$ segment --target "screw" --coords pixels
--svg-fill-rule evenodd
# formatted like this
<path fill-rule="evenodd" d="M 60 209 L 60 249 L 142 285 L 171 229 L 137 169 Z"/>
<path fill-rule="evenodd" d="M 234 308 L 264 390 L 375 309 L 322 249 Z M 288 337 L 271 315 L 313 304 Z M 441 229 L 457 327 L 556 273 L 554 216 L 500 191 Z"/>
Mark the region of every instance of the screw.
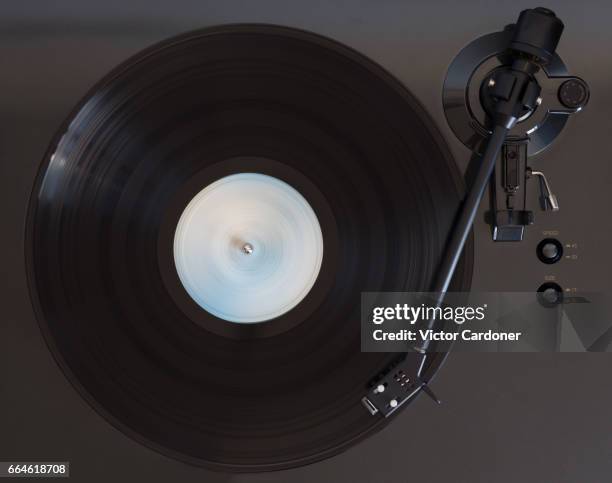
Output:
<path fill-rule="evenodd" d="M 381 384 L 377 386 L 376 391 L 376 392 L 381 393 L 385 391 L 385 386 L 382 384 Z"/>
<path fill-rule="evenodd" d="M 252 254 L 254 250 L 253 246 L 249 243 L 245 243 L 242 247 L 242 251 L 246 254 L 248 255 Z"/>
<path fill-rule="evenodd" d="M 398 406 L 398 403 L 396 399 L 392 399 L 389 404 L 391 408 L 394 408 Z"/>
<path fill-rule="evenodd" d="M 543 97 L 538 97 L 536 100 L 536 105 L 539 106 L 541 105 L 543 99 L 541 98 Z"/>
<path fill-rule="evenodd" d="M 488 87 L 491 87 L 495 86 L 496 83 L 494 79 L 492 78 L 491 78 L 488 83 Z"/>

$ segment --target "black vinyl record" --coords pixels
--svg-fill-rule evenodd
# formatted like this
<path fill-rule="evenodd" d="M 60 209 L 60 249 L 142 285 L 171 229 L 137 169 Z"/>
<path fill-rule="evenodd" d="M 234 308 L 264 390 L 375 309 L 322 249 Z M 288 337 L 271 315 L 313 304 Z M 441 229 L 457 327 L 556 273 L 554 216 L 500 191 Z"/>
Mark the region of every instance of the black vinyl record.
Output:
<path fill-rule="evenodd" d="M 184 461 L 226 471 L 257 471 L 287 468 L 331 456 L 383 426 L 388 420 L 369 414 L 360 403 L 370 381 L 392 361 L 394 354 L 360 353 L 360 294 L 365 291 L 428 291 L 460 200 L 461 180 L 442 138 L 415 99 L 385 71 L 353 50 L 313 34 L 279 27 L 243 25 L 209 29 L 174 38 L 146 50 L 114 70 L 91 91 L 64 124 L 43 161 L 33 191 L 27 220 L 26 253 L 31 294 L 42 331 L 60 366 L 83 397 L 117 428 L 150 447 Z M 310 202 L 322 226 L 325 250 L 321 271 L 313 289 L 297 307 L 276 319 L 247 327 L 222 321 L 200 308 L 183 289 L 173 264 L 172 239 L 179 215 L 194 194 L 220 177 L 239 172 L 266 173 L 288 182 Z M 463 256 L 453 288 L 467 289 L 471 270 L 471 256 Z"/>

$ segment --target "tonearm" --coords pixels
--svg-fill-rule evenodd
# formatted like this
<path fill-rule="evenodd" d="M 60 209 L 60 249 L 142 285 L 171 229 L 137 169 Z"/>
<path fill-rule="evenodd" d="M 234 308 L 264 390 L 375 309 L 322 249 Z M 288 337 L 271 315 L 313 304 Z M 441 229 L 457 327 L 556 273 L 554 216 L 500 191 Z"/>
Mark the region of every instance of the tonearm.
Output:
<path fill-rule="evenodd" d="M 556 99 L 548 102 L 546 115 L 554 114 L 566 116 L 582 109 L 588 99 L 588 88 L 581 78 L 566 76 L 549 76 L 547 66 L 552 62 L 560 62 L 555 52 L 564 28 L 562 21 L 550 10 L 541 7 L 522 11 L 516 24 L 499 35 L 489 38 L 506 43 L 499 54 L 505 62 L 488 72 L 478 87 L 478 100 L 486 118 L 480 132 L 469 138 L 483 137 L 474 150 L 478 153 L 476 174 L 468 189 L 452 230 L 431 291 L 436 296 L 432 304 L 442 306 L 486 189 L 490 185 L 491 207 L 488 220 L 492 227 L 493 239 L 497 241 L 522 241 L 524 226 L 533 223 L 533 213 L 527 209 L 525 183 L 530 178 L 538 178 L 541 190 L 541 203 L 544 210 L 559 210 L 559 205 L 544 174 L 527 166 L 528 153 L 541 151 L 541 135 L 534 143 L 533 128 L 517 138 L 513 128 L 534 114 L 543 102 L 542 70 L 547 81 L 546 90 L 556 89 Z M 424 371 L 429 356 L 436 351 L 435 342 L 425 341 L 413 349 L 420 354 L 421 362 L 416 371 L 400 357 L 384 376 L 375 381 L 362 401 L 371 414 L 380 413 L 386 417 L 422 390 L 437 401 L 427 384 L 427 377 Z M 475 46 L 465 50 L 464 56 L 474 55 L 480 47 Z M 472 71 L 463 73 L 465 79 L 473 79 Z M 426 328 L 435 329 L 435 321 L 429 321 Z M 461 79 L 461 73 L 451 78 L 451 83 Z M 460 90 L 456 88 L 452 91 L 461 96 Z M 549 141 L 555 137 L 548 134 Z"/>

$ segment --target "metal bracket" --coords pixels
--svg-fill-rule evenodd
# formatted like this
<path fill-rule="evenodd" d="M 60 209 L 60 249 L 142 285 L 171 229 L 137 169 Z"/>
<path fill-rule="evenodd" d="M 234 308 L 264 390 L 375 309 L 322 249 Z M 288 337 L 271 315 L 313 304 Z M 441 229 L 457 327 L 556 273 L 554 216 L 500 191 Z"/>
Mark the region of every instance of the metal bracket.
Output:
<path fill-rule="evenodd" d="M 521 143 L 508 143 L 503 146 L 500 158 L 489 183 L 490 201 L 490 211 L 487 216 L 487 221 L 492 227 L 492 236 L 494 241 L 522 241 L 524 234 L 524 227 L 534 223 L 533 212 L 526 209 L 527 202 L 526 193 L 526 175 L 527 142 Z"/>

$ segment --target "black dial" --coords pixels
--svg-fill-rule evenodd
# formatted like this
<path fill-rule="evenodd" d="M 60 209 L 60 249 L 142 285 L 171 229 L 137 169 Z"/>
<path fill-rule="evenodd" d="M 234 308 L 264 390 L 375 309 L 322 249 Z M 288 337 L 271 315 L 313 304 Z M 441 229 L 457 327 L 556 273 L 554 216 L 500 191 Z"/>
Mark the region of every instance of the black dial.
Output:
<path fill-rule="evenodd" d="M 554 282 L 546 282 L 539 287 L 537 291 L 538 293 L 538 300 L 540 304 L 546 307 L 552 308 L 563 302 L 564 293 L 562 287 L 558 284 Z"/>
<path fill-rule="evenodd" d="M 557 262 L 562 258 L 563 252 L 563 245 L 556 239 L 550 238 L 546 238 L 541 241 L 537 246 L 536 253 L 539 259 L 544 263 L 549 264 L 553 264 Z"/>

